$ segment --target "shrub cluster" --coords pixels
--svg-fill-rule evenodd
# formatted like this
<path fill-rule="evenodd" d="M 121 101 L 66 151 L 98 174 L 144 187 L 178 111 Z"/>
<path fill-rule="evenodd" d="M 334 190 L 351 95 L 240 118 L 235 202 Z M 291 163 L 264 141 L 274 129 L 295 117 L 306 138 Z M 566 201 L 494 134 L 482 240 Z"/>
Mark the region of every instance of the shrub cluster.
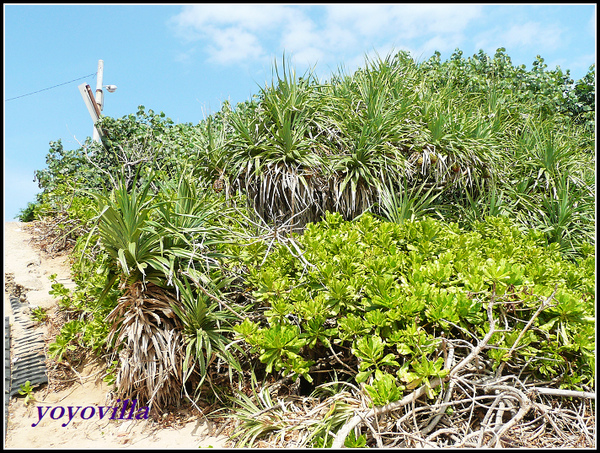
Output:
<path fill-rule="evenodd" d="M 333 354 L 345 365 L 340 371 L 351 375 L 359 383 L 366 382 L 373 373 L 380 372 L 369 390 L 372 394 L 380 383 L 385 391 L 373 400 L 380 405 L 399 399 L 404 389 L 412 389 L 433 376 L 440 376 L 444 360 L 440 357 L 443 338 L 459 338 L 469 341 L 473 335 L 483 337 L 487 332 L 486 306 L 492 301 L 495 313 L 508 330 L 494 335 L 489 355 L 495 367 L 510 359 L 512 367 L 539 380 L 551 379 L 565 387 L 592 384 L 594 377 L 594 291 L 595 281 L 593 249 L 587 249 L 586 256 L 575 263 L 563 259 L 555 246 L 546 246 L 543 236 L 532 230 L 523 232 L 507 218 L 490 217 L 473 225 L 472 231 L 463 231 L 456 225 L 428 219 L 399 224 L 382 221 L 366 214 L 354 222 L 343 221 L 340 214 L 328 214 L 320 224 L 309 224 L 304 233 L 296 238 L 303 260 L 290 254 L 286 247 L 280 246 L 270 254 L 261 268 L 252 270 L 248 279 L 259 311 L 265 314 L 261 321 L 246 320 L 234 328 L 251 346 L 269 373 L 282 370 L 284 374 L 300 375 L 313 382 L 310 369 Z M 543 301 L 554 293 L 553 306 L 539 315 L 522 339 L 519 335 Z M 508 357 L 507 352 L 518 345 L 518 357 Z M 320 373 L 328 366 L 321 364 Z"/>
<path fill-rule="evenodd" d="M 52 217 L 77 240 L 73 270 L 77 287 L 72 293 L 56 282 L 52 290 L 68 320 L 49 352 L 58 360 L 70 360 L 79 346 L 108 356 L 107 379 L 122 396 L 162 408 L 184 396 L 195 402 L 200 395 L 220 396 L 224 385 L 220 370 L 228 369 L 230 382 L 237 376 L 242 388 L 248 381 L 248 370 L 320 384 L 340 378 L 362 391 L 376 407 L 392 403 L 417 387 L 425 386 L 428 397 L 438 391 L 428 383 L 448 376 L 444 356 L 448 343 L 473 346 L 476 339 L 490 334 L 484 362 L 500 374 L 507 369 L 529 379 L 579 391 L 594 386 L 595 214 L 595 77 L 593 65 L 584 79 L 574 82 L 567 71 L 549 70 L 540 56 L 529 70 L 514 66 L 502 48 L 491 58 L 482 52 L 465 59 L 459 49 L 444 63 L 438 53 L 420 64 L 403 52 L 367 62 L 353 74 L 336 73 L 327 81 L 319 81 L 310 73 L 298 78 L 290 67 L 274 67 L 274 80 L 249 101 L 233 106 L 225 102 L 220 110 L 197 124 L 174 124 L 169 118 L 140 106 L 137 115 L 99 120 L 105 139 L 99 144 L 87 140 L 78 150 L 65 150 L 59 140 L 51 143 L 46 168 L 35 173 L 42 192 L 21 214 L 22 221 Z M 490 332 L 489 317 L 497 319 L 503 328 Z M 251 405 L 246 394 L 237 400 Z"/>

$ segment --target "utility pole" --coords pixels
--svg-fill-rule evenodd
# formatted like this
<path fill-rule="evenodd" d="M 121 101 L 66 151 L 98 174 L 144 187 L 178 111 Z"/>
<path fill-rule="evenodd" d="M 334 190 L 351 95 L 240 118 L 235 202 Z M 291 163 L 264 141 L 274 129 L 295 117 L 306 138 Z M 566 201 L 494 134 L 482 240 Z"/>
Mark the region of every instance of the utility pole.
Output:
<path fill-rule="evenodd" d="M 80 93 L 94 123 L 94 124 L 100 119 L 104 104 L 104 97 L 103 88 L 106 88 L 109 93 L 115 92 L 117 88 L 115 85 L 111 85 L 103 86 L 103 69 L 104 65 L 103 60 L 98 60 L 97 83 L 95 97 L 89 85 L 84 83 L 78 86 Z M 100 142 L 100 133 L 96 127 L 94 127 L 93 136 L 93 140 L 96 142 Z"/>
<path fill-rule="evenodd" d="M 103 60 L 99 60 L 98 62 L 97 79 L 97 83 L 95 96 L 95 100 L 100 112 L 103 110 L 103 93 L 102 89 L 103 85 L 103 66 L 104 68 Z M 94 126 L 93 139 L 94 141 L 99 142 L 100 140 L 100 136 L 98 130 Z"/>

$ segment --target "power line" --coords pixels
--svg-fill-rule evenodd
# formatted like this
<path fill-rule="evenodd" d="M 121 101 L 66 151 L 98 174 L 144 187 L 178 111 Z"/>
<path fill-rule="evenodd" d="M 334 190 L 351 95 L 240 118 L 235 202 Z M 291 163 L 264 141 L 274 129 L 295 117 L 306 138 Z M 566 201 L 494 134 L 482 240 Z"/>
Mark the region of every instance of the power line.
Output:
<path fill-rule="evenodd" d="M 20 98 L 38 93 L 44 91 L 48 90 L 64 85 L 83 79 L 97 74 L 97 72 L 95 72 L 85 76 L 66 82 L 46 88 L 33 92 L 25 94 L 15 97 L 7 99 L 4 101 L 6 102 Z"/>

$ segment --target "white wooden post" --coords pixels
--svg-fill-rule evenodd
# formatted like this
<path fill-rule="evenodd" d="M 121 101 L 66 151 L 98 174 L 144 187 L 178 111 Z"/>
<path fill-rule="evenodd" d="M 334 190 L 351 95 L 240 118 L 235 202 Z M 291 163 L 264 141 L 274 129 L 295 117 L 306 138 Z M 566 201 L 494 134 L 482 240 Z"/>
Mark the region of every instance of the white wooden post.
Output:
<path fill-rule="evenodd" d="M 95 96 L 88 84 L 82 84 L 78 86 L 83 99 L 95 125 L 95 123 L 100 119 L 104 104 L 103 81 L 103 60 L 98 60 L 97 83 Z M 101 133 L 94 125 L 93 140 L 97 142 L 101 142 Z M 116 91 L 117 87 L 116 85 L 107 85 L 106 87 L 109 92 L 112 93 Z"/>
<path fill-rule="evenodd" d="M 95 97 L 96 104 L 98 105 L 98 110 L 101 112 L 103 109 L 103 90 L 102 92 L 103 84 L 103 60 L 99 60 L 98 62 L 97 79 L 97 83 Z M 100 136 L 98 130 L 94 127 L 93 141 L 100 142 Z"/>

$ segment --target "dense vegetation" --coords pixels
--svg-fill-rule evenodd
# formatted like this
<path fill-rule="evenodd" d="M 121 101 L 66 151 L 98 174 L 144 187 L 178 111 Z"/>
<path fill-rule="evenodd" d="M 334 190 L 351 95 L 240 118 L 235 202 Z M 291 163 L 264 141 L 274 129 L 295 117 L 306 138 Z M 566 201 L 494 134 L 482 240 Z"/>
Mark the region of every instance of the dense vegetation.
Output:
<path fill-rule="evenodd" d="M 234 401 L 242 428 L 237 434 L 241 446 L 269 433 L 284 433 L 291 425 L 274 415 L 266 421 L 256 416 L 265 412 L 273 377 L 300 385 L 286 395 L 304 395 L 335 403 L 321 423 L 306 424 L 303 446 L 382 444 L 377 435 L 348 424 L 359 400 L 384 409 L 421 388 L 425 398 L 460 399 L 467 360 L 477 356 L 480 372 L 505 384 L 588 391 L 595 386 L 595 104 L 595 67 L 577 83 L 559 68 L 550 71 L 539 56 L 530 69 L 514 66 L 501 48 L 492 58 L 482 52 L 465 59 L 459 49 L 444 63 L 438 54 L 419 64 L 402 52 L 368 62 L 353 74 L 338 73 L 322 83 L 309 72 L 300 78 L 285 64 L 274 67 L 273 81 L 247 102 L 229 105 L 197 124 L 178 124 L 141 106 L 136 115 L 99 120 L 105 136 L 102 145 L 88 141 L 77 150 L 65 150 L 60 141 L 51 143 L 46 169 L 36 172 L 42 194 L 20 214 L 23 220 L 55 218 L 75 243 L 73 272 L 78 286 L 72 293 L 57 283 L 53 290 L 69 319 L 49 351 L 57 360 L 72 360 L 76 344 L 107 357 L 107 377 L 121 397 L 138 397 L 160 411 L 182 399 Z M 436 413 L 424 419 L 431 432 L 442 416 Z"/>

